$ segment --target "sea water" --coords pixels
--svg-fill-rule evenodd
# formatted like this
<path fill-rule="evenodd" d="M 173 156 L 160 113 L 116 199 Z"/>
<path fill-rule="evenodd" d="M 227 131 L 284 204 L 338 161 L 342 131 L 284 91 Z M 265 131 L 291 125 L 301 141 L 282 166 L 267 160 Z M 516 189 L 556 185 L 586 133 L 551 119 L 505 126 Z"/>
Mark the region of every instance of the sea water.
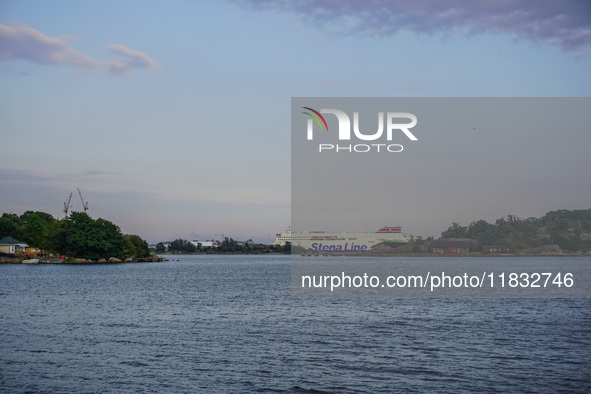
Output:
<path fill-rule="evenodd" d="M 442 392 L 517 392 L 591 392 L 591 299 L 563 299 L 313 298 L 292 298 L 290 291 L 290 256 L 264 255 L 173 256 L 169 262 L 90 265 L 0 265 L 0 392 L 393 392 L 397 391 Z"/>

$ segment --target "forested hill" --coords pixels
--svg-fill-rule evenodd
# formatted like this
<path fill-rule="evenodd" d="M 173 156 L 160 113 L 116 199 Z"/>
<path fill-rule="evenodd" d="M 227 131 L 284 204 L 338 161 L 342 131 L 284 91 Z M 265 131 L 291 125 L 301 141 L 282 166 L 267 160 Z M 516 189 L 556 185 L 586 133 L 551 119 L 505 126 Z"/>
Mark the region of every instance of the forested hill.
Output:
<path fill-rule="evenodd" d="M 47 213 L 35 211 L 28 211 L 19 216 L 13 213 L 4 213 L 0 219 L 0 238 L 11 237 L 23 242 L 32 247 L 36 247 L 45 251 L 73 257 L 95 260 L 113 257 L 122 259 L 130 257 L 143 258 L 150 255 L 147 242 L 137 235 L 122 234 L 118 226 L 107 220 L 99 218 L 95 220 L 85 213 L 72 211 L 66 219 L 59 220 Z"/>
<path fill-rule="evenodd" d="M 571 251 L 587 251 L 591 249 L 591 209 L 585 210 L 560 210 L 548 212 L 542 218 L 520 218 L 511 214 L 499 219 L 493 224 L 489 223 L 484 220 L 479 220 L 465 226 L 455 223 L 441 234 L 441 238 L 459 238 L 475 240 L 479 251 L 486 245 L 498 245 L 516 252 L 523 249 L 545 245 L 558 244 L 561 249 Z"/>

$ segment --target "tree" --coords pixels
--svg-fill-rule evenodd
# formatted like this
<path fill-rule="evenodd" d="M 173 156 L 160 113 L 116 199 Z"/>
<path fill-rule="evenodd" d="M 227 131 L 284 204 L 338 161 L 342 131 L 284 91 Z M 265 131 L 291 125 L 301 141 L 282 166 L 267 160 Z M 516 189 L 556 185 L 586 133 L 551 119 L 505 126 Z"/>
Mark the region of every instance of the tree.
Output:
<path fill-rule="evenodd" d="M 289 242 L 285 242 L 285 244 L 283 246 L 283 253 L 288 254 L 292 253 L 291 252 L 291 242 L 287 241 Z"/>
<path fill-rule="evenodd" d="M 195 253 L 197 249 L 194 244 L 193 244 L 186 240 L 182 239 L 176 239 L 170 243 L 169 250 L 169 251 L 173 252 L 186 253 Z"/>
<path fill-rule="evenodd" d="M 467 234 L 468 229 L 465 227 L 461 226 L 457 223 L 454 222 L 448 229 L 441 234 L 442 239 L 443 238 L 465 238 Z"/>
<path fill-rule="evenodd" d="M 49 214 L 41 212 L 26 211 L 21 217 L 23 224 L 20 231 L 22 240 L 31 246 L 38 247 L 44 250 L 55 251 L 55 241 L 59 225 L 57 220 Z"/>
<path fill-rule="evenodd" d="M 125 240 L 118 226 L 104 219 L 100 219 L 94 220 L 85 213 L 77 212 L 72 212 L 68 218 L 62 221 L 62 231 L 59 238 L 61 242 L 60 246 L 61 252 L 69 255 L 93 260 L 112 257 L 125 258 L 124 248 L 125 244 Z"/>
<path fill-rule="evenodd" d="M 19 227 L 17 223 L 12 217 L 7 214 L 3 214 L 0 218 L 0 239 L 9 236 L 15 238 L 20 238 Z"/>
<path fill-rule="evenodd" d="M 218 251 L 223 252 L 233 252 L 240 251 L 243 249 L 242 248 L 235 240 L 231 238 L 225 237 L 224 239 L 218 248 Z"/>
<path fill-rule="evenodd" d="M 162 253 L 166 252 L 166 248 L 164 244 L 162 242 L 158 242 L 156 246 L 156 252 L 158 253 Z"/>
<path fill-rule="evenodd" d="M 122 258 L 127 257 L 145 257 L 149 255 L 149 249 L 147 243 L 137 235 L 122 235 L 118 226 L 109 221 L 100 218 L 95 220 L 85 213 L 77 212 L 72 212 L 68 218 L 60 221 L 48 213 L 36 211 L 26 211 L 21 216 L 11 213 L 4 213 L 0 218 L 0 238 L 10 236 L 42 250 L 84 258 L 91 259 L 114 257 Z"/>
<path fill-rule="evenodd" d="M 495 226 L 483 220 L 479 220 L 476 222 L 471 223 L 468 229 L 467 233 L 467 237 L 473 239 L 477 239 L 483 236 L 486 232 L 491 230 Z"/>
<path fill-rule="evenodd" d="M 147 242 L 140 237 L 136 235 L 123 235 L 125 241 L 124 256 L 127 257 L 132 257 L 141 258 L 149 256 L 150 252 L 149 247 Z"/>

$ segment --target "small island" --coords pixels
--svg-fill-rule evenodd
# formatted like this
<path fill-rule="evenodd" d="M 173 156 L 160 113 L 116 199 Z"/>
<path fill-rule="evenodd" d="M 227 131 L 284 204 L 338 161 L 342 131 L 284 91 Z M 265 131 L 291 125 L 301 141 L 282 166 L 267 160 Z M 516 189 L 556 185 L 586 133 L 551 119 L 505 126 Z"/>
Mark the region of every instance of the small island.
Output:
<path fill-rule="evenodd" d="M 150 252 L 147 242 L 137 235 L 123 234 L 118 226 L 107 220 L 99 218 L 94 219 L 84 212 L 72 212 L 66 218 L 59 220 L 47 213 L 35 211 L 27 211 L 19 216 L 13 213 L 4 213 L 0 219 L 0 263 L 44 262 L 53 263 L 101 263 L 163 261 L 160 257 Z"/>

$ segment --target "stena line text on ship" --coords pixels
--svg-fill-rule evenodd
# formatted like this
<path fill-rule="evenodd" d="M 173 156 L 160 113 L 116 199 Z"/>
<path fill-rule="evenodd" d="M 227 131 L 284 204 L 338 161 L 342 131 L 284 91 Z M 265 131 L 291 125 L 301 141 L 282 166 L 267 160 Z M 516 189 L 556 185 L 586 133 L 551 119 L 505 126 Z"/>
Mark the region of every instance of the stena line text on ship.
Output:
<path fill-rule="evenodd" d="M 344 231 L 338 232 L 312 231 L 287 231 L 276 235 L 276 239 L 273 245 L 285 245 L 286 242 L 290 242 L 292 246 L 296 246 L 311 251 L 333 253 L 370 252 L 373 246 L 383 242 L 389 243 L 402 244 L 408 243 L 408 239 L 403 234 L 400 226 L 384 227 L 375 232 L 348 232 Z"/>

